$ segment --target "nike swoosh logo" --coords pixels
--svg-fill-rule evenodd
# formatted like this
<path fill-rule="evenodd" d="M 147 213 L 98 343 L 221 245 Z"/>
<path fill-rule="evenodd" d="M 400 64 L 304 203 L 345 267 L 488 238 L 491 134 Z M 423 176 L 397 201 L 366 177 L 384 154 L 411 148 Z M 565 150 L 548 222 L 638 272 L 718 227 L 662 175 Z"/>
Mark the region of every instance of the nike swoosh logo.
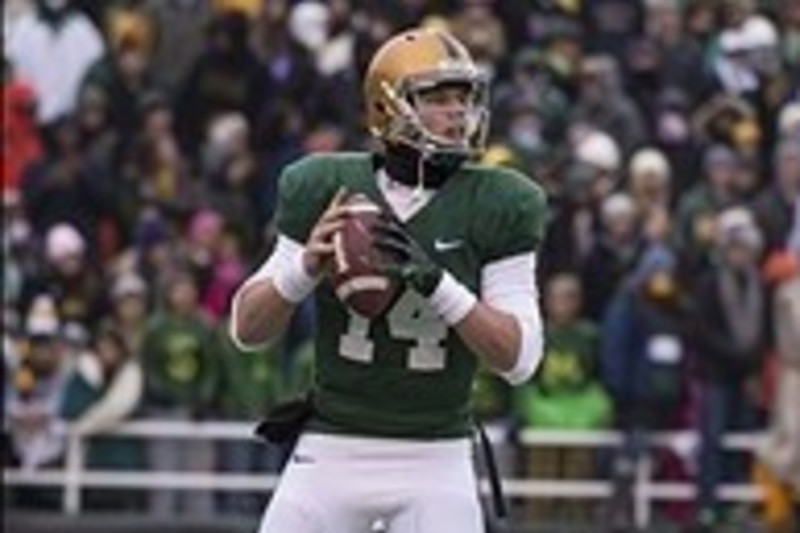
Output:
<path fill-rule="evenodd" d="M 442 252 L 457 249 L 463 246 L 463 240 L 453 240 L 445 241 L 447 240 L 436 239 L 434 242 L 434 247 L 436 251 Z"/>

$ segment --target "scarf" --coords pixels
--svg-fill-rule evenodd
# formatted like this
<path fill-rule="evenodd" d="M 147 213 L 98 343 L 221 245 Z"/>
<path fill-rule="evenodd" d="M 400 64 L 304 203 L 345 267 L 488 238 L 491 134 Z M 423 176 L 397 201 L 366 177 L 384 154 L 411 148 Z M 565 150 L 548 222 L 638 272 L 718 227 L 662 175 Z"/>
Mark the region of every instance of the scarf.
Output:
<path fill-rule="evenodd" d="M 392 179 L 399 182 L 412 187 L 420 187 L 428 189 L 439 189 L 448 178 L 457 172 L 465 160 L 466 156 L 446 154 L 435 154 L 426 158 L 417 150 L 409 146 L 398 144 L 387 146 L 385 152 L 376 156 L 378 165 L 383 167 Z"/>
<path fill-rule="evenodd" d="M 736 344 L 742 349 L 749 350 L 756 347 L 762 335 L 762 315 L 764 308 L 764 294 L 759 282 L 758 272 L 753 268 L 742 272 L 737 272 L 729 268 L 722 267 L 718 274 L 718 284 L 722 301 L 724 317 L 729 327 L 730 333 Z"/>

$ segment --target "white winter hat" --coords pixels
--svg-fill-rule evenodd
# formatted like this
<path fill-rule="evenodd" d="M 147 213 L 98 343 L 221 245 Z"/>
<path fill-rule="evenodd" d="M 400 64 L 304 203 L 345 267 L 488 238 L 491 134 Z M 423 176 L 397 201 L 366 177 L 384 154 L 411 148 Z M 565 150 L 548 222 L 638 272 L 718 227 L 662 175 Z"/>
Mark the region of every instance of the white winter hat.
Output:
<path fill-rule="evenodd" d="M 246 118 L 241 113 L 235 112 L 231 112 L 219 115 L 212 120 L 208 128 L 208 137 L 210 142 L 214 145 L 228 147 L 234 142 L 236 138 L 247 135 L 249 130 L 249 126 Z"/>
<path fill-rule="evenodd" d="M 128 296 L 146 296 L 148 288 L 144 280 L 137 274 L 133 272 L 125 272 L 118 277 L 113 283 L 111 290 L 111 296 L 116 299 Z"/>
<path fill-rule="evenodd" d="M 748 19 L 742 27 L 743 35 L 743 43 L 748 50 L 772 47 L 779 45 L 779 35 L 775 26 L 770 20 L 763 16 L 753 16 Z"/>
<path fill-rule="evenodd" d="M 66 223 L 61 223 L 52 227 L 48 232 L 46 236 L 45 249 L 46 258 L 52 262 L 70 256 L 83 254 L 86 248 L 86 244 L 85 240 L 75 227 Z"/>
<path fill-rule="evenodd" d="M 611 136 L 601 131 L 592 131 L 579 140 L 575 148 L 575 155 L 578 160 L 585 163 L 610 172 L 616 171 L 620 168 L 621 160 L 621 154 L 618 146 Z"/>
<path fill-rule="evenodd" d="M 778 120 L 778 131 L 780 135 L 788 135 L 797 130 L 800 130 L 800 102 L 790 102 L 781 109 Z"/>
<path fill-rule="evenodd" d="M 748 209 L 744 207 L 732 207 L 723 211 L 717 216 L 716 223 L 716 239 L 719 246 L 725 248 L 733 244 L 744 244 L 756 249 L 760 249 L 763 243 L 763 239 L 762 234 L 755 221 L 752 212 Z"/>
<path fill-rule="evenodd" d="M 38 337 L 51 337 L 57 335 L 60 329 L 60 322 L 54 300 L 49 294 L 41 294 L 34 299 L 27 316 L 25 326 L 26 335 Z"/>
<path fill-rule="evenodd" d="M 616 193 L 607 197 L 602 203 L 601 212 L 602 219 L 606 221 L 621 216 L 626 216 L 630 217 L 636 214 L 636 206 L 633 200 L 628 194 L 622 193 Z"/>
<path fill-rule="evenodd" d="M 739 27 L 726 29 L 720 34 L 719 45 L 722 51 L 729 54 L 772 47 L 777 46 L 779 38 L 778 33 L 774 25 L 766 18 L 762 16 L 755 16 L 748 19 L 744 24 Z"/>
<path fill-rule="evenodd" d="M 324 45 L 328 38 L 328 28 L 330 17 L 330 8 L 321 2 L 306 0 L 295 5 L 289 16 L 289 29 L 291 34 L 295 39 L 309 50 L 314 51 L 319 49 Z"/>
<path fill-rule="evenodd" d="M 646 174 L 651 175 L 655 175 L 666 179 L 670 178 L 671 172 L 669 163 L 667 159 L 660 150 L 653 148 L 643 148 L 635 153 L 631 159 L 629 165 L 629 174 L 633 176 Z"/>

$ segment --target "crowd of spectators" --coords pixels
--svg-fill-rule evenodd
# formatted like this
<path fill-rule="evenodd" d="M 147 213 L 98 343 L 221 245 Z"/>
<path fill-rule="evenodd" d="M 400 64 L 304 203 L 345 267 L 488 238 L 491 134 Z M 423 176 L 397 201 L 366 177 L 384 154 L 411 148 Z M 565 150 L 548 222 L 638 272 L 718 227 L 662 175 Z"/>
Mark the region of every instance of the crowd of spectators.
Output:
<path fill-rule="evenodd" d="M 493 78 L 491 136 L 483 162 L 517 167 L 546 188 L 551 220 L 538 264 L 548 340 L 546 357 L 534 381 L 513 394 L 485 375 L 476 386 L 475 403 L 480 416 L 509 428 L 620 428 L 627 436 L 622 452 L 605 466 L 621 496 L 606 512 L 626 516 L 629 463 L 644 452 L 649 430 L 697 428 L 701 444 L 654 456 L 654 476 L 697 480 L 696 520 L 709 524 L 721 520 L 714 488 L 724 479 L 747 480 L 751 464 L 718 453 L 724 431 L 764 429 L 772 417 L 771 452 L 756 462 L 767 484 L 800 492 L 798 357 L 800 353 L 800 0 L 439 0 L 360 1 L 356 0 L 7 0 L 4 4 L 3 129 L 3 345 L 5 373 L 5 460 L 29 469 L 62 461 L 64 432 L 97 433 L 131 417 L 254 420 L 276 401 L 302 389 L 309 380 L 313 303 L 302 306 L 282 344 L 265 354 L 242 356 L 227 338 L 225 320 L 232 291 L 270 249 L 277 177 L 284 164 L 310 152 L 369 148 L 361 107 L 360 84 L 367 60 L 378 44 L 399 29 L 421 24 L 449 27 Z M 181 444 L 166 441 L 145 449 L 120 439 L 96 439 L 88 457 L 94 466 L 260 470 L 276 467 L 279 460 L 257 447 L 234 444 L 182 453 Z M 595 458 L 555 448 L 517 457 L 514 467 L 521 475 L 596 476 Z M 152 497 L 152 512 L 207 512 L 215 506 L 199 492 Z M 530 507 L 531 517 L 589 513 L 583 506 Z M 262 503 L 237 497 L 218 501 L 223 510 L 255 511 Z M 101 494 L 96 505 L 141 505 L 139 501 Z"/>

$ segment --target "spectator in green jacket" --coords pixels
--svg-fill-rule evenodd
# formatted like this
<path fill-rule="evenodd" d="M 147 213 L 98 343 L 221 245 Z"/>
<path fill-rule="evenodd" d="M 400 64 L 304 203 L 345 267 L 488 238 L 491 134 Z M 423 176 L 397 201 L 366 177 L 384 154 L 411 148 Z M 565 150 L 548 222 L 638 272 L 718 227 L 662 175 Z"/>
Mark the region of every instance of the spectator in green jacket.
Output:
<path fill-rule="evenodd" d="M 168 410 L 179 411 L 187 418 L 199 418 L 210 406 L 217 388 L 217 370 L 211 347 L 212 331 L 200 311 L 196 282 L 192 276 L 185 272 L 178 272 L 169 276 L 166 283 L 166 307 L 154 316 L 148 325 L 142 340 L 142 356 L 145 367 L 146 405 L 150 410 L 161 411 Z"/>
<path fill-rule="evenodd" d="M 209 414 L 217 389 L 218 368 L 212 347 L 212 332 L 201 313 L 198 301 L 198 289 L 195 279 L 185 271 L 177 271 L 165 278 L 165 307 L 149 323 L 142 342 L 142 360 L 145 378 L 145 395 L 144 404 L 148 415 L 159 419 L 186 420 L 197 419 Z M 173 441 L 160 439 L 152 441 L 149 451 L 150 469 L 171 471 L 185 469 L 208 471 L 214 468 L 212 443 L 205 441 Z M 162 516 L 185 511 L 197 517 L 213 512 L 212 494 L 206 492 L 186 492 L 154 491 L 151 511 Z"/>
<path fill-rule="evenodd" d="M 611 402 L 595 374 L 600 338 L 597 325 L 581 318 L 582 294 L 580 282 L 575 275 L 563 273 L 553 276 L 546 286 L 544 303 L 546 316 L 545 333 L 546 352 L 538 374 L 519 394 L 517 405 L 518 414 L 529 429 L 596 429 L 606 427 L 611 420 Z M 594 458 L 591 451 L 552 446 L 530 448 L 525 465 L 526 477 L 536 478 L 585 479 L 592 477 Z M 533 501 L 528 508 L 532 520 L 564 520 L 587 519 L 592 511 L 586 504 L 542 499 Z"/>

